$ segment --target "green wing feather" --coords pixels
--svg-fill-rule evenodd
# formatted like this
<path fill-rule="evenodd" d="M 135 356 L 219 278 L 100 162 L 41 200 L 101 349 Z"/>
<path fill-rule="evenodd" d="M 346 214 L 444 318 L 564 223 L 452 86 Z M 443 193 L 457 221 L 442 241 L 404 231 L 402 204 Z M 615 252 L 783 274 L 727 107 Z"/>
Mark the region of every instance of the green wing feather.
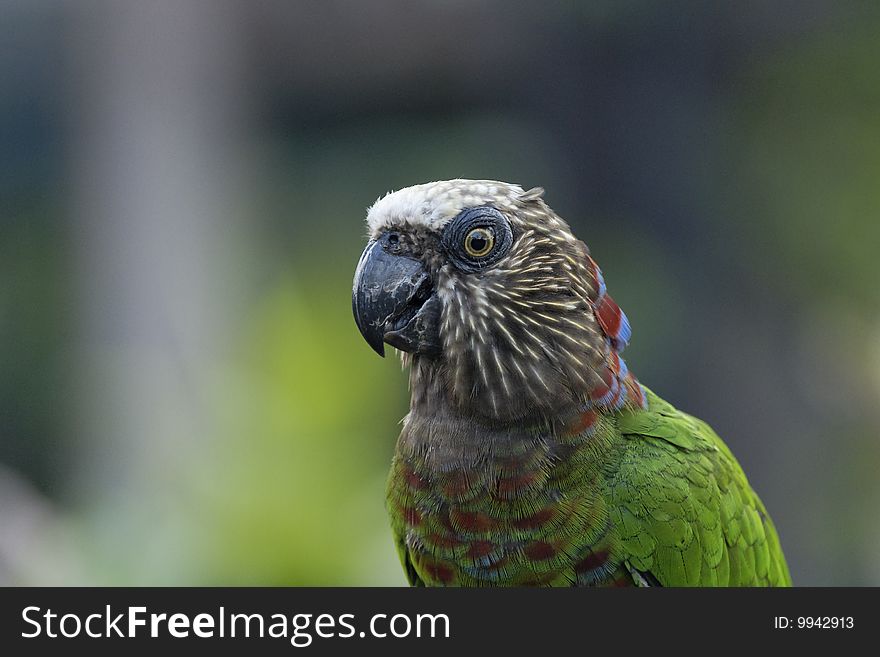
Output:
<path fill-rule="evenodd" d="M 707 424 L 676 409 L 648 390 L 648 410 L 625 411 L 617 417 L 623 455 L 616 471 L 608 480 L 609 505 L 617 532 L 622 558 L 637 584 L 653 580 L 664 586 L 789 586 L 791 581 L 775 529 L 761 501 L 751 488 L 741 468 L 727 447 Z"/>
<path fill-rule="evenodd" d="M 409 585 L 415 587 L 423 587 L 426 585 L 418 575 L 410 559 L 409 552 L 402 536 L 393 531 L 393 536 L 397 552 Z"/>

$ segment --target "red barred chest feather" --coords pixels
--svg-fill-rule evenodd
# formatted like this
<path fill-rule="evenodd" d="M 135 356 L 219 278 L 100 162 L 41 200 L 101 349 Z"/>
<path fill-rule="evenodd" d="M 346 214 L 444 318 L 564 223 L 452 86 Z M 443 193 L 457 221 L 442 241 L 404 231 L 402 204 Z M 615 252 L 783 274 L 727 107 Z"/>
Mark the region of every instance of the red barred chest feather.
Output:
<path fill-rule="evenodd" d="M 492 440 L 492 452 L 478 464 L 456 464 L 422 458 L 423 451 L 404 439 L 394 460 L 388 484 L 387 502 L 393 528 L 406 558 L 420 579 L 428 585 L 453 586 L 548 585 L 560 586 L 613 584 L 620 562 L 615 550 L 613 530 L 602 489 L 604 481 L 601 473 L 615 435 L 612 421 L 590 410 L 576 414 L 552 434 L 530 436 L 514 435 L 507 445 Z"/>

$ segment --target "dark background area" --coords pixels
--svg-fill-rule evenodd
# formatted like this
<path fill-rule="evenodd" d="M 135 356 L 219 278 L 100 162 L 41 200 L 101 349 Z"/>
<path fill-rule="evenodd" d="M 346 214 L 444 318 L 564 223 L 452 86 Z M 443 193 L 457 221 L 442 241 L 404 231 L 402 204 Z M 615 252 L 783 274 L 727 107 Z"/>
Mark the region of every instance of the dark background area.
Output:
<path fill-rule="evenodd" d="M 392 358 L 382 362 L 363 344 L 350 316 L 350 280 L 364 241 L 366 207 L 387 191 L 425 181 L 457 177 L 491 178 L 546 188 L 546 199 L 589 245 L 635 332 L 626 360 L 642 381 L 671 402 L 709 422 L 731 446 L 777 524 L 796 585 L 880 585 L 880 482 L 880 297 L 876 259 L 880 235 L 880 7 L 870 2 L 540 2 L 394 0 L 374 2 L 18 2 L 0 9 L 0 584 L 403 584 L 383 509 L 384 476 L 407 399 L 405 378 Z"/>

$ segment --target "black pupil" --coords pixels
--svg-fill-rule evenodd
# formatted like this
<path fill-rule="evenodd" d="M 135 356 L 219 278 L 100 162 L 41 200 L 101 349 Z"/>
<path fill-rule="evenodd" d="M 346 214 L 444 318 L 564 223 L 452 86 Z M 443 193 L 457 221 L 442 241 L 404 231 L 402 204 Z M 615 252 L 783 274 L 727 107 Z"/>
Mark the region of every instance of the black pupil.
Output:
<path fill-rule="evenodd" d="M 488 238 L 484 231 L 476 231 L 471 235 L 470 244 L 472 250 L 477 253 L 481 253 L 488 246 Z"/>

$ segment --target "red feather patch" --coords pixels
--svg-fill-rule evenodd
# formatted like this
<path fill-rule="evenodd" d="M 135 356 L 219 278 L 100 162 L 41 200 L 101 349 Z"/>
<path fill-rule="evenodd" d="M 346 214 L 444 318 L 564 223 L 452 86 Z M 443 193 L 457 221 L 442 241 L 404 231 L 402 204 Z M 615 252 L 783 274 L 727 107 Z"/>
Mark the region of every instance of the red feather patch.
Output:
<path fill-rule="evenodd" d="M 607 294 L 597 300 L 595 307 L 595 313 L 600 326 L 607 337 L 614 339 L 617 337 L 621 326 L 621 310 L 614 300 Z"/>

